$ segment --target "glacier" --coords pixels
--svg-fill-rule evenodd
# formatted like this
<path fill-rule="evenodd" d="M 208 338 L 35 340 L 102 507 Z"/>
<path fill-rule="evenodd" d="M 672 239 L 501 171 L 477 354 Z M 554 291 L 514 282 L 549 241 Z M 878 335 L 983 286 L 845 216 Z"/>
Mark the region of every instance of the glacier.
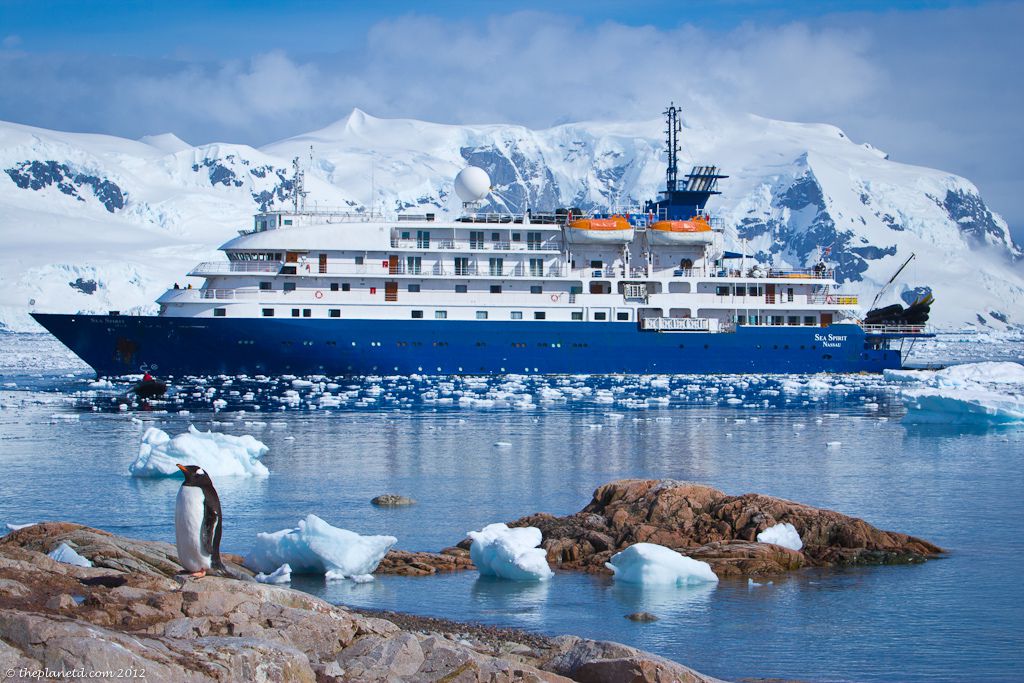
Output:
<path fill-rule="evenodd" d="M 501 198 L 486 209 L 626 207 L 654 197 L 664 182 L 663 120 L 571 123 L 539 131 L 512 125 L 445 125 L 407 119 L 380 119 L 356 110 L 331 126 L 257 148 L 240 144 L 216 143 L 192 146 L 168 133 L 132 141 L 111 136 L 65 133 L 0 121 L 0 229 L 6 248 L 0 256 L 0 325 L 13 330 L 39 331 L 28 311 L 154 313 L 156 297 L 183 277 L 196 262 L 221 258 L 216 247 L 250 224 L 251 214 L 262 208 L 283 206 L 291 187 L 291 158 L 303 159 L 309 203 L 357 211 L 457 213 L 461 206 L 451 187 L 457 171 L 471 163 L 488 171 Z M 866 303 L 911 252 L 918 256 L 880 304 L 905 303 L 930 290 L 937 298 L 932 320 L 945 329 L 1003 330 L 1024 325 L 1024 278 L 1021 248 L 1012 241 L 1006 222 L 986 205 L 974 184 L 953 174 L 896 162 L 869 144 L 858 144 L 833 125 L 776 121 L 752 115 L 711 113 L 694 107 L 685 111 L 680 166 L 715 162 L 730 176 L 707 208 L 725 223 L 732 247 L 783 267 L 811 266 L 819 247 L 830 247 L 838 279 Z"/>

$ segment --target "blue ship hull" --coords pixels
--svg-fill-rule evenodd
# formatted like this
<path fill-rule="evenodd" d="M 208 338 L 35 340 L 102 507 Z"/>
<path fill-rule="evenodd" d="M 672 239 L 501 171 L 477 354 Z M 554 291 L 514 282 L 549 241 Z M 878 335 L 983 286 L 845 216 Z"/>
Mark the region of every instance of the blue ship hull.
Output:
<path fill-rule="evenodd" d="M 753 373 L 876 372 L 901 366 L 900 352 L 866 345 L 864 332 L 858 325 L 842 324 L 827 327 L 739 327 L 735 333 L 667 332 L 640 331 L 635 324 L 600 322 L 502 322 L 494 321 L 246 319 L 52 314 L 33 314 L 34 318 L 103 377 L 137 373 L 146 369 L 164 376 L 219 374 L 364 375 L 368 374 L 649 373 Z"/>

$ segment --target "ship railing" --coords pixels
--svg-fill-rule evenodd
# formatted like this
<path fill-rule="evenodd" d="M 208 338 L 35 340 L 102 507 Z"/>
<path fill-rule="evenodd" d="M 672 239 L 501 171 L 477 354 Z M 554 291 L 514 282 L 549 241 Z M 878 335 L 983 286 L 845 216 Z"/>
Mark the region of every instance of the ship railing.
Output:
<path fill-rule="evenodd" d="M 641 329 L 655 331 L 712 331 L 712 327 L 717 329 L 721 329 L 719 324 L 712 325 L 712 320 L 708 318 L 684 318 L 662 317 L 649 317 L 641 319 Z"/>
<path fill-rule="evenodd" d="M 390 238 L 390 248 L 399 249 L 420 249 L 425 250 L 436 249 L 450 251 L 530 251 L 553 252 L 561 251 L 561 246 L 558 240 L 552 240 L 545 242 L 498 241 L 494 242 L 479 241 L 433 240 L 428 243 L 412 239 Z"/>
<path fill-rule="evenodd" d="M 922 335 L 927 334 L 927 326 L 922 324 L 884 324 L 868 325 L 861 325 L 867 335 Z"/>
<path fill-rule="evenodd" d="M 859 299 L 857 295 L 834 294 L 823 295 L 821 294 L 806 295 L 807 304 L 827 305 L 854 306 L 859 306 Z"/>
<path fill-rule="evenodd" d="M 252 273 L 276 273 L 280 270 L 282 263 L 275 261 L 228 261 L 224 262 L 204 262 L 197 265 L 189 272 L 189 276 L 201 276 L 209 274 Z"/>

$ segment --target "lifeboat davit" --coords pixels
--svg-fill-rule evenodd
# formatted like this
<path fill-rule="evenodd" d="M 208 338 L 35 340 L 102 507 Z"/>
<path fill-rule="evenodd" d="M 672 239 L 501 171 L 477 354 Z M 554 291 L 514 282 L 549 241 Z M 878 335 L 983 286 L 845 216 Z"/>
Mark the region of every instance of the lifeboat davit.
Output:
<path fill-rule="evenodd" d="M 570 243 L 579 244 L 625 244 L 632 241 L 634 234 L 634 228 L 627 219 L 621 216 L 614 216 L 609 218 L 585 218 L 571 221 L 566 227 L 566 234 Z"/>
<path fill-rule="evenodd" d="M 664 220 L 655 222 L 649 226 L 647 233 L 649 242 L 656 245 L 705 245 L 713 243 L 714 235 L 711 227 L 703 217 L 696 217 L 689 220 Z"/>

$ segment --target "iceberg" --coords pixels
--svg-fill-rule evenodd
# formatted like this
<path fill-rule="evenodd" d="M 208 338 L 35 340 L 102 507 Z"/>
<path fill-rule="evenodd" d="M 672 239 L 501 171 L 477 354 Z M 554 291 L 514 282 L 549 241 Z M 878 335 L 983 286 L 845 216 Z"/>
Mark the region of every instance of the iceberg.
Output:
<path fill-rule="evenodd" d="M 257 573 L 254 578 L 258 582 L 268 584 L 281 584 L 290 583 L 291 579 L 291 568 L 289 564 L 285 563 L 276 570 L 271 573 Z"/>
<path fill-rule="evenodd" d="M 545 550 L 539 547 L 542 540 L 542 532 L 534 527 L 509 528 L 505 523 L 496 523 L 485 526 L 481 531 L 471 531 L 467 534 L 472 540 L 470 556 L 482 576 L 493 576 L 515 581 L 543 581 L 552 577 L 553 573 L 548 565 Z"/>
<path fill-rule="evenodd" d="M 769 543 L 785 547 L 792 550 L 799 551 L 803 546 L 802 540 L 794 526 L 790 523 L 779 523 L 762 531 L 757 535 L 756 540 L 761 543 Z"/>
<path fill-rule="evenodd" d="M 202 432 L 190 425 L 189 431 L 172 438 L 166 432 L 154 427 L 147 429 L 143 436 L 137 459 L 129 466 L 129 473 L 135 477 L 168 477 L 180 474 L 176 464 L 180 463 L 200 466 L 214 477 L 232 476 L 263 477 L 269 476 L 269 469 L 258 459 L 269 450 L 266 445 L 249 435 L 237 436 L 211 432 Z"/>
<path fill-rule="evenodd" d="M 1024 421 L 1024 365 L 1013 362 L 980 362 L 953 366 L 937 371 L 885 371 L 886 380 L 900 384 L 900 396 L 909 410 L 903 421 L 911 423 L 960 423 L 993 424 L 1019 422 Z"/>
<path fill-rule="evenodd" d="M 66 543 L 62 542 L 53 550 L 47 555 L 53 560 L 67 564 L 82 567 L 92 567 L 93 565 L 91 561 L 80 555 Z"/>
<path fill-rule="evenodd" d="M 256 543 L 245 559 L 245 565 L 252 570 L 263 573 L 279 572 L 284 564 L 289 566 L 289 572 L 301 573 L 322 574 L 329 580 L 351 578 L 364 579 L 374 571 L 387 552 L 398 540 L 392 536 L 364 536 L 348 530 L 334 527 L 315 515 L 311 514 L 299 522 L 296 528 L 257 534 Z"/>
<path fill-rule="evenodd" d="M 714 573 L 708 563 L 688 558 L 669 548 L 660 545 L 648 543 L 637 543 L 614 555 L 605 565 L 613 572 L 615 581 L 650 586 L 686 586 L 719 581 Z"/>

